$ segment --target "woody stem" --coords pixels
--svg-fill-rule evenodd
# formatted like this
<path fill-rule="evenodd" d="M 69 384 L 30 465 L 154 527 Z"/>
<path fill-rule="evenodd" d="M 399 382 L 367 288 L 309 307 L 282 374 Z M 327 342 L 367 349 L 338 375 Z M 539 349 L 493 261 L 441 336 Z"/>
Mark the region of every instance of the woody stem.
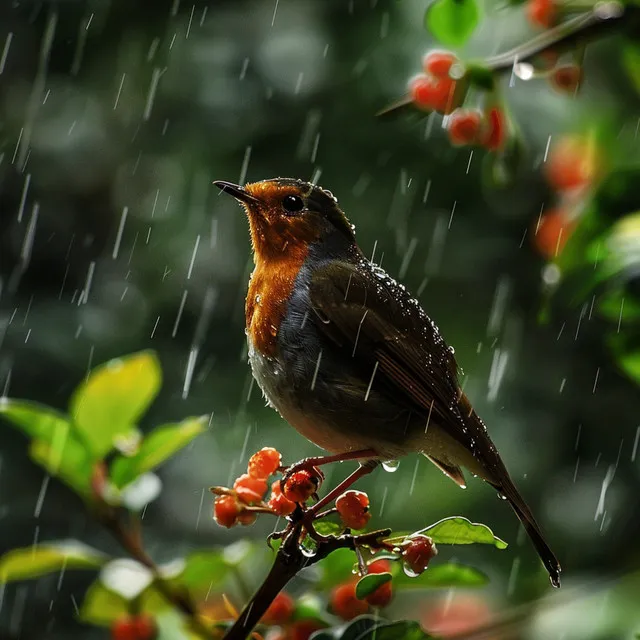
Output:
<path fill-rule="evenodd" d="M 336 550 L 342 548 L 348 548 L 354 550 L 357 546 L 364 545 L 377 546 L 380 540 L 391 534 L 389 529 L 376 531 L 358 536 L 347 534 L 336 537 L 330 537 L 318 543 L 316 552 L 311 558 L 303 554 L 298 544 L 302 523 L 300 522 L 290 530 L 278 551 L 272 568 L 262 584 L 247 604 L 238 618 L 224 637 L 224 640 L 245 640 L 262 617 L 277 595 L 299 571 L 320 561 Z"/>

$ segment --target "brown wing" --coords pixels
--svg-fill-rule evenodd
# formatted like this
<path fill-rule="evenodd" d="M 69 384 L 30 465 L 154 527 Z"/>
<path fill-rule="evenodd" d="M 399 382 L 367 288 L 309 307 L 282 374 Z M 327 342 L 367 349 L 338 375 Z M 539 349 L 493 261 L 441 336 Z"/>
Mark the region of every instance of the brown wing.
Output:
<path fill-rule="evenodd" d="M 457 366 L 453 354 L 442 338 L 436 326 L 403 287 L 394 281 L 383 271 L 367 262 L 357 265 L 346 262 L 333 262 L 316 270 L 310 285 L 311 305 L 321 321 L 316 324 L 333 342 L 349 352 L 366 377 L 376 366 L 375 385 L 386 392 L 393 401 L 424 415 L 426 420 L 433 420 L 453 437 L 472 450 L 476 449 L 474 434 L 469 434 L 459 406 L 461 393 L 457 378 Z"/>

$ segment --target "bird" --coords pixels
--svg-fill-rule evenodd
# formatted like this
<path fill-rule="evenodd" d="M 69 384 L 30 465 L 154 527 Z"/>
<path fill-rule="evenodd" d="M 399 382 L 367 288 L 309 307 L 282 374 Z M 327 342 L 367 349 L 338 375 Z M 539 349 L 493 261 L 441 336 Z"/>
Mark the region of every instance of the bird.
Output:
<path fill-rule="evenodd" d="M 332 455 L 308 460 L 364 460 L 364 464 L 393 460 L 415 452 L 423 454 L 461 488 L 466 486 L 463 468 L 490 484 L 511 506 L 529 536 L 555 587 L 560 587 L 560 564 L 548 545 L 532 513 L 513 482 L 485 426 L 461 388 L 454 350 L 448 346 L 436 325 L 409 291 L 364 255 L 356 240 L 354 228 L 330 191 L 296 178 L 276 178 L 240 185 L 218 179 L 212 184 L 233 197 L 246 209 L 255 266 L 248 284 L 245 311 L 248 357 L 253 375 L 269 404 L 302 435 Z"/>

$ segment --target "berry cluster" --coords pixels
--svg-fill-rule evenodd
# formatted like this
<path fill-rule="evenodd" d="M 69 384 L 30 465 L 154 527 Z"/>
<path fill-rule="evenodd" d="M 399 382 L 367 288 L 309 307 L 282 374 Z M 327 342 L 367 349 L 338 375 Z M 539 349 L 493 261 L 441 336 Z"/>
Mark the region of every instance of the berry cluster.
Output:
<path fill-rule="evenodd" d="M 462 80 L 457 80 L 451 77 L 452 68 L 461 63 L 452 52 L 435 50 L 426 54 L 423 61 L 424 72 L 410 80 L 409 91 L 413 104 L 422 110 L 435 111 L 447 115 L 446 128 L 451 142 L 456 145 L 480 145 L 492 151 L 498 150 L 503 146 L 506 135 L 506 125 L 504 113 L 498 106 L 492 105 L 484 111 L 462 107 L 465 100 L 467 83 Z"/>
<path fill-rule="evenodd" d="M 158 630 L 154 620 L 151 616 L 144 614 L 139 614 L 134 616 L 127 616 L 120 618 L 114 622 L 111 628 L 111 636 L 112 640 L 155 640 L 158 635 Z"/>
<path fill-rule="evenodd" d="M 269 499 L 265 501 L 269 477 L 284 469 L 281 465 L 281 455 L 275 448 L 265 447 L 250 458 L 247 468 L 247 472 L 239 476 L 235 481 L 232 489 L 216 487 L 211 490 L 218 496 L 214 503 L 214 519 L 221 526 L 229 528 L 238 524 L 249 525 L 256 521 L 257 513 L 271 513 L 278 516 L 289 516 L 295 509 L 297 504 L 302 504 L 315 495 L 324 476 L 318 469 L 296 471 L 282 480 L 278 479 L 272 483 Z"/>
<path fill-rule="evenodd" d="M 534 230 L 534 243 L 539 253 L 547 259 L 552 259 L 560 254 L 575 228 L 582 209 L 581 204 L 584 200 L 585 193 L 591 188 L 598 177 L 601 169 L 595 144 L 576 136 L 569 136 L 561 139 L 551 147 L 544 168 L 545 179 L 558 195 L 559 205 L 544 212 L 537 221 Z"/>

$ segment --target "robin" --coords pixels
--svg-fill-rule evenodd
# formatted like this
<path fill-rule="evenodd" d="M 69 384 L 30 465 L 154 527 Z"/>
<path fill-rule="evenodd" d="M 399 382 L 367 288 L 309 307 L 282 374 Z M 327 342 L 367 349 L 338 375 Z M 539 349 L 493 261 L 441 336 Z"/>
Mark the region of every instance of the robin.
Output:
<path fill-rule="evenodd" d="M 489 483 L 508 501 L 522 523 L 556 587 L 560 584 L 560 565 L 545 540 L 531 512 L 515 486 L 484 425 L 460 387 L 453 350 L 445 342 L 437 327 L 406 289 L 366 258 L 356 242 L 354 229 L 330 192 L 300 179 L 278 178 L 240 186 L 220 180 L 213 184 L 239 200 L 248 215 L 255 267 L 249 284 L 245 310 L 249 357 L 253 373 L 269 404 L 301 434 L 333 455 L 306 459 L 297 465 L 317 465 L 339 460 L 363 460 L 362 470 L 369 470 L 380 461 L 394 460 L 413 452 L 421 452 L 459 486 L 466 487 L 462 467 Z"/>

